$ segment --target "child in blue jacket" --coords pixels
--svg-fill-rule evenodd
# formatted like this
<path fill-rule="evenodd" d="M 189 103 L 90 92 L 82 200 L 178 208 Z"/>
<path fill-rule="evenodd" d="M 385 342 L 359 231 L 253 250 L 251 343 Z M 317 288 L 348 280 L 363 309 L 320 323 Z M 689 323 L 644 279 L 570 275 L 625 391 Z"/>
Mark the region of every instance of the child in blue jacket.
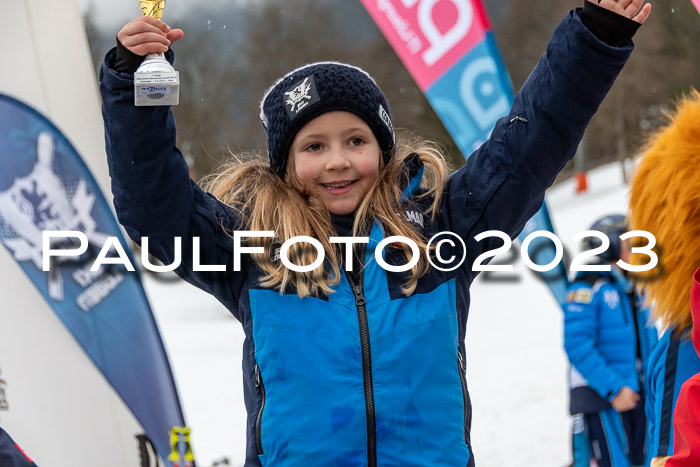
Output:
<path fill-rule="evenodd" d="M 658 339 L 656 329 L 650 322 L 649 311 L 631 283 L 615 263 L 621 259 L 628 263 L 630 254 L 628 243 L 620 240 L 619 236 L 628 231 L 624 215 L 610 215 L 597 220 L 589 230 L 601 232 L 609 237 L 610 247 L 599 255 L 601 266 L 607 266 L 611 271 L 592 272 L 579 272 L 569 289 L 564 307 L 564 346 L 570 362 L 571 413 L 582 422 L 582 431 L 590 444 L 590 452 L 597 462 L 598 467 L 627 467 L 643 464 L 645 453 L 646 419 L 642 396 L 644 368 Z M 586 250 L 600 246 L 600 240 L 593 237 L 585 237 Z M 589 459 L 575 459 L 577 465 L 589 465 Z"/>
<path fill-rule="evenodd" d="M 238 318 L 244 327 L 243 378 L 248 427 L 246 465 L 475 465 L 470 442 L 471 410 L 465 374 L 465 333 L 473 260 L 498 242 L 477 242 L 473 236 L 487 230 L 501 230 L 514 238 L 542 203 L 544 192 L 575 151 L 584 130 L 633 49 L 630 37 L 651 11 L 641 0 L 604 0 L 569 13 L 555 31 L 546 52 L 516 98 L 510 113 L 498 122 L 490 138 L 448 179 L 442 156 L 428 144 L 396 144 L 389 104 L 373 79 L 361 69 L 333 62 L 315 63 L 290 72 L 275 83 L 262 99 L 260 116 L 267 135 L 267 162 L 234 162 L 210 180 L 208 193 L 189 180 L 187 167 L 175 144 L 175 123 L 168 107 L 134 107 L 133 73 L 145 54 L 167 51 L 166 58 L 174 60 L 169 46 L 184 34 L 150 18 L 138 18 L 120 30 L 118 48 L 109 52 L 100 73 L 107 149 L 115 206 L 120 221 L 135 241 L 149 238 L 149 251 L 168 265 L 182 252 L 177 272 L 187 281 L 213 294 Z M 427 256 L 414 254 L 404 242 L 383 247 L 398 234 L 414 241 L 423 252 L 429 238 L 441 231 L 453 232 L 466 242 L 466 262 L 450 271 L 430 267 Z M 320 255 L 315 248 L 301 248 L 314 239 L 326 258 L 308 271 L 294 271 L 284 264 L 312 265 Z M 333 246 L 330 236 L 364 237 L 354 249 Z M 240 230 L 264 232 L 272 238 L 240 238 Z M 313 237 L 286 250 L 284 242 L 296 236 Z M 410 261 L 410 271 L 388 273 L 387 266 L 401 266 Z M 257 246 L 260 252 L 239 254 Z"/>

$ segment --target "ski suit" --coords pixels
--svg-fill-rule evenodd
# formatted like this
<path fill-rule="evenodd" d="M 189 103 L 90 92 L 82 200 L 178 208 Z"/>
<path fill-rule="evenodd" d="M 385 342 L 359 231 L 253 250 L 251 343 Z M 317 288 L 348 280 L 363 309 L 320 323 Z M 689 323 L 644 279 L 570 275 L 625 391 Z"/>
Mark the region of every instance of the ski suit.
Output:
<path fill-rule="evenodd" d="M 600 467 L 640 465 L 644 459 L 644 446 L 646 427 L 643 403 L 639 403 L 635 409 L 620 414 L 608 404 L 624 386 L 628 386 L 638 393 L 642 392 L 643 369 L 657 340 L 657 331 L 649 322 L 649 309 L 643 306 L 643 300 L 621 273 L 613 268 L 612 272 L 580 272 L 570 287 L 565 304 L 564 345 L 571 364 L 571 415 L 583 414 L 584 429 L 591 444 L 592 452 Z"/>
<path fill-rule="evenodd" d="M 700 371 L 700 360 L 691 340 L 689 331 L 684 331 L 680 336 L 675 328 L 671 328 L 664 333 L 652 354 L 646 370 L 646 399 L 645 403 L 648 422 L 648 458 L 657 458 L 662 459 L 673 454 L 674 450 L 673 415 L 683 383 Z"/>
<path fill-rule="evenodd" d="M 677 400 L 673 421 L 675 445 L 673 456 L 666 461 L 665 467 L 692 467 L 700 465 L 700 372 L 683 384 Z M 700 355 L 700 268 L 693 275 L 690 304 L 693 321 L 692 339 L 697 353 Z"/>
<path fill-rule="evenodd" d="M 700 319 L 700 268 L 693 276 L 690 305 L 693 318 L 692 342 L 687 339 L 687 332 L 680 338 L 669 329 L 660 342 L 663 346 L 655 354 L 654 366 L 649 367 L 650 386 L 657 390 L 652 399 L 654 411 L 649 413 L 651 434 L 654 449 L 650 454 L 658 464 L 668 467 L 695 466 L 700 465 L 700 419 L 698 415 L 700 408 L 700 361 L 700 326 L 696 325 Z M 671 456 L 663 463 L 664 457 Z"/>
<path fill-rule="evenodd" d="M 241 255 L 241 271 L 233 271 L 234 250 L 230 232 L 242 228 L 238 214 L 190 181 L 185 161 L 175 146 L 175 121 L 168 107 L 134 107 L 133 76 L 113 70 L 114 50 L 109 51 L 99 75 L 114 204 L 120 221 L 135 242 L 148 235 L 150 252 L 166 264 L 173 262 L 173 237 L 182 237 L 182 265 L 177 272 L 187 281 L 216 296 L 242 324 L 244 330 L 243 375 L 247 425 L 247 465 L 299 466 L 304 465 L 424 465 L 439 466 L 474 465 L 470 440 L 471 411 L 465 375 L 465 334 L 473 260 L 481 253 L 499 245 L 499 240 L 474 241 L 474 236 L 486 230 L 501 230 L 514 238 L 542 204 L 544 192 L 575 151 L 584 130 L 633 49 L 631 41 L 621 47 L 608 46 L 583 26 L 580 9 L 568 13 L 555 31 L 546 52 L 519 93 L 508 115 L 498 121 L 490 138 L 447 181 L 437 218 L 423 217 L 422 231 L 426 238 L 443 231 L 454 232 L 466 241 L 466 260 L 459 269 L 447 273 L 433 268 L 419 281 L 415 292 L 407 297 L 399 291 L 406 275 L 388 272 L 377 264 L 375 253 L 384 234 L 378 222 L 371 225 L 359 281 L 343 276 L 330 296 L 300 298 L 292 292 L 267 289 L 258 283 L 261 272 L 247 254 Z M 418 160 L 406 163 L 413 178 L 404 191 L 423 212 L 431 199 L 415 200 L 423 171 Z M 226 265 L 225 272 L 193 271 L 193 237 L 201 237 L 200 264 Z M 402 265 L 406 261 L 387 248 L 384 252 L 386 262 Z"/>

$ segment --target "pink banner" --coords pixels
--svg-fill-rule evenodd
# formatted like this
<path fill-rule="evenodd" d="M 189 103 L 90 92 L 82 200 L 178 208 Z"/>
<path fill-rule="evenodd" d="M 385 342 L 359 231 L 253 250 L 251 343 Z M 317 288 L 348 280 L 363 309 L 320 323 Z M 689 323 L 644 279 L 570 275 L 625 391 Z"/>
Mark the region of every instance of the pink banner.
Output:
<path fill-rule="evenodd" d="M 700 0 L 691 0 L 694 5 L 700 14 Z"/>
<path fill-rule="evenodd" d="M 489 28 L 487 16 L 480 1 L 466 0 L 361 0 L 364 5 L 420 87 L 424 91 L 431 87 L 439 78 L 475 46 L 485 38 L 485 33 Z"/>

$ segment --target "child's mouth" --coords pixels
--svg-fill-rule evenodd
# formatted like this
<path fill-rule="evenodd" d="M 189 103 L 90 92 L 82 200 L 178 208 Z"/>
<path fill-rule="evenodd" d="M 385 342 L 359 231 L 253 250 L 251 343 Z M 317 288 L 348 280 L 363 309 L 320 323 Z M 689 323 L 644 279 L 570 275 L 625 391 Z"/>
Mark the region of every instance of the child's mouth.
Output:
<path fill-rule="evenodd" d="M 346 181 L 331 183 L 321 183 L 321 185 L 327 190 L 332 192 L 345 191 L 358 180 L 353 180 L 351 181 Z"/>

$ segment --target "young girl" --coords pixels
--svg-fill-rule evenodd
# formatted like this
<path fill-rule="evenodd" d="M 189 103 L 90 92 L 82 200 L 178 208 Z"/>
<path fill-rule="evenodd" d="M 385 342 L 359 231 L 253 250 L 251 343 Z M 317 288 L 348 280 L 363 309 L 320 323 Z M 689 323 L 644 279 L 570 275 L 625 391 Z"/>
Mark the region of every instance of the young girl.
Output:
<path fill-rule="evenodd" d="M 133 73 L 145 54 L 164 51 L 184 34 L 150 18 L 138 18 L 120 30 L 118 48 L 108 53 L 100 75 L 107 148 L 114 200 L 119 219 L 135 242 L 149 238 L 149 251 L 168 265 L 175 259 L 175 237 L 181 238 L 182 265 L 177 272 L 186 280 L 216 296 L 241 321 L 245 332 L 243 367 L 245 401 L 248 417 L 246 465 L 474 465 L 470 442 L 471 411 L 465 376 L 464 340 L 474 259 L 498 242 L 476 241 L 473 236 L 488 230 L 501 230 L 514 238 L 541 205 L 545 191 L 576 148 L 586 126 L 632 51 L 631 36 L 651 11 L 641 0 L 604 0 L 569 13 L 555 31 L 547 51 L 516 98 L 510 113 L 498 122 L 489 140 L 449 179 L 441 155 L 427 144 L 396 144 L 389 105 L 371 76 L 352 66 L 330 62 L 317 63 L 294 70 L 275 83 L 262 99 L 260 116 L 268 139 L 267 162 L 233 163 L 209 181 L 209 194 L 189 180 L 186 163 L 175 146 L 175 123 L 168 107 L 134 107 Z M 424 250 L 428 239 L 440 231 L 453 232 L 466 242 L 466 262 L 450 272 L 431 267 L 423 253 L 409 272 L 392 274 L 378 264 L 375 253 L 381 239 L 400 234 L 413 240 Z M 313 237 L 324 247 L 325 262 L 310 272 L 294 272 L 281 263 L 279 244 L 300 235 Z M 264 253 L 242 254 L 232 239 L 238 230 L 274 231 L 274 238 L 252 239 L 243 246 L 266 246 Z M 390 265 L 402 265 L 414 257 L 406 245 L 399 243 L 378 253 Z M 293 263 L 306 266 L 316 260 L 317 251 L 298 244 L 287 253 Z M 329 239 L 338 236 L 368 237 L 349 254 Z"/>

